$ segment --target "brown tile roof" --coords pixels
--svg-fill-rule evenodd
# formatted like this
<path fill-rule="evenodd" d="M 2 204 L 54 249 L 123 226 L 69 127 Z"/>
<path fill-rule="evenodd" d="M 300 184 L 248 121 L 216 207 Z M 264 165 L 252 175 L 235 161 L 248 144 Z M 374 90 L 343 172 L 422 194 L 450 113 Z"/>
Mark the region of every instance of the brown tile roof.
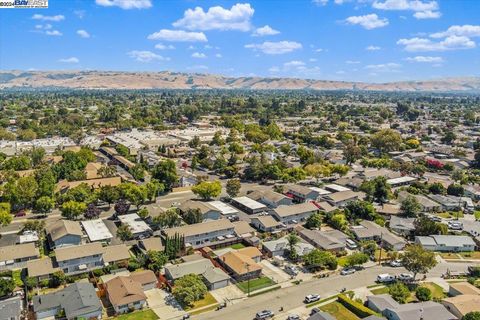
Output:
<path fill-rule="evenodd" d="M 139 301 L 146 300 L 146 296 L 143 291 L 142 285 L 134 280 L 130 277 L 119 276 L 111 280 L 106 283 L 106 288 L 110 302 L 114 305 L 123 305 L 133 303 Z"/>
<path fill-rule="evenodd" d="M 220 258 L 225 265 L 229 267 L 232 271 L 238 275 L 242 275 L 251 272 L 262 270 L 262 267 L 252 259 L 249 257 L 240 253 L 232 251 L 221 256 Z"/>

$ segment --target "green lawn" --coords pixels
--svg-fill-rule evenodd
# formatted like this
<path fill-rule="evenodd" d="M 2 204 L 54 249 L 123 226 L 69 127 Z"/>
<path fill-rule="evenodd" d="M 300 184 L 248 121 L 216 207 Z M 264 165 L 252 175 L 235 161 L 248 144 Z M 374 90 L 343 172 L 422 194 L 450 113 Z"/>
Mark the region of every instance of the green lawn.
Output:
<path fill-rule="evenodd" d="M 16 286 L 21 287 L 23 287 L 23 282 L 21 278 L 21 274 L 22 270 L 15 270 L 13 271 L 12 272 L 12 277 L 14 281 Z"/>
<path fill-rule="evenodd" d="M 230 246 L 232 249 L 236 249 L 236 250 L 240 249 L 245 248 L 245 247 L 246 246 L 241 243 L 236 243 L 238 244 L 234 244 Z"/>
<path fill-rule="evenodd" d="M 148 309 L 148 310 L 134 312 L 132 313 L 125 314 L 115 317 L 115 319 L 120 320 L 155 320 L 159 319 L 158 317 L 152 310 Z"/>
<path fill-rule="evenodd" d="M 217 300 L 208 292 L 207 293 L 203 299 L 195 302 L 192 308 L 185 308 L 186 311 L 190 310 L 195 311 L 193 310 L 208 306 L 213 304 L 217 304 Z"/>
<path fill-rule="evenodd" d="M 385 287 L 382 287 L 374 289 L 370 289 L 371 293 L 375 295 L 377 295 L 389 293 L 389 289 L 386 285 Z"/>
<path fill-rule="evenodd" d="M 252 292 L 261 289 L 266 288 L 275 284 L 276 284 L 273 280 L 267 277 L 261 277 L 259 278 L 250 280 L 250 292 Z M 248 291 L 248 281 L 245 281 L 237 283 L 237 287 L 243 291 L 245 293 L 249 292 Z"/>
<path fill-rule="evenodd" d="M 359 320 L 360 318 L 356 316 L 356 315 L 346 308 L 341 304 L 339 302 L 335 301 L 335 302 L 330 303 L 320 307 L 321 310 L 330 314 L 335 318 L 337 319 L 348 320 Z"/>

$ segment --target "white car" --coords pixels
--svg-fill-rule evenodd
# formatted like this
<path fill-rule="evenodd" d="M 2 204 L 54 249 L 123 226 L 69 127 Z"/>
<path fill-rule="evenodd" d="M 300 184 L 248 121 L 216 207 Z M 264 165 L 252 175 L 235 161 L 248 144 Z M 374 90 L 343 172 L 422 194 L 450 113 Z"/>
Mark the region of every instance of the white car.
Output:
<path fill-rule="evenodd" d="M 304 300 L 305 303 L 310 303 L 314 302 L 319 301 L 321 297 L 319 296 L 321 295 L 315 294 L 309 294 L 311 295 L 307 295 Z"/>
<path fill-rule="evenodd" d="M 356 272 L 356 269 L 352 267 L 348 268 L 344 268 L 340 273 L 342 275 L 348 275 L 352 274 Z"/>
<path fill-rule="evenodd" d="M 392 282 L 396 280 L 396 277 L 394 275 L 386 274 L 381 274 L 377 276 L 377 280 L 376 281 L 380 283 L 387 283 Z"/>
<path fill-rule="evenodd" d="M 412 281 L 414 278 L 412 274 L 406 273 L 401 273 L 397 278 L 402 281 Z"/>
<path fill-rule="evenodd" d="M 404 264 L 402 264 L 402 260 L 398 259 L 396 260 L 394 260 L 390 262 L 390 266 L 393 267 L 400 267 Z"/>

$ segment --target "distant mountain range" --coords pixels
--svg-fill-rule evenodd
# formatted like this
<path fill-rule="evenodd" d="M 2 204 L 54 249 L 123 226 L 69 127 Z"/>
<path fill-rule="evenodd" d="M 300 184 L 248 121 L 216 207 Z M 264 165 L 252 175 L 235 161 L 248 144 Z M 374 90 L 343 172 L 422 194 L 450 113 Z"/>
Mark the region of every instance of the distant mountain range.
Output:
<path fill-rule="evenodd" d="M 384 83 L 349 82 L 290 78 L 239 77 L 237 78 L 218 75 L 194 73 L 190 74 L 165 71 L 161 72 L 126 72 L 104 71 L 0 71 L 0 89 L 13 88 L 37 89 L 48 88 L 83 89 L 215 89 L 241 89 L 264 90 L 320 90 L 401 91 L 415 92 L 428 91 L 444 92 L 449 91 L 472 92 L 480 92 L 480 77 L 469 77 L 447 78 L 422 81 L 407 81 Z"/>

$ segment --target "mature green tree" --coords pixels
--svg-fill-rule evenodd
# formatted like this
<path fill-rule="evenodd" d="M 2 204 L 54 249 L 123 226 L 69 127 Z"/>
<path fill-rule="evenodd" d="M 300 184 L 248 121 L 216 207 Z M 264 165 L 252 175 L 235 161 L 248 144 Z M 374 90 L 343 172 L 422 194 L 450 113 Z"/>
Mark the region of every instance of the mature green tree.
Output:
<path fill-rule="evenodd" d="M 419 301 L 428 301 L 432 299 L 432 293 L 430 289 L 429 288 L 421 286 L 416 289 L 415 294 L 416 296 Z"/>
<path fill-rule="evenodd" d="M 153 225 L 157 228 L 169 228 L 173 227 L 178 226 L 180 225 L 182 220 L 177 211 L 177 209 L 173 208 L 171 208 L 163 212 L 153 218 L 152 221 Z"/>
<path fill-rule="evenodd" d="M 192 306 L 194 302 L 203 299 L 208 290 L 201 277 L 201 276 L 194 274 L 189 274 L 175 280 L 173 292 L 172 292 L 177 301 L 181 304 L 185 306 Z"/>
<path fill-rule="evenodd" d="M 147 252 L 147 256 L 146 267 L 156 273 L 158 273 L 168 261 L 168 257 L 164 252 L 154 251 L 151 250 Z"/>
<path fill-rule="evenodd" d="M 320 270 L 327 268 L 334 271 L 337 267 L 337 260 L 335 256 L 331 253 L 327 251 L 322 251 L 318 249 L 314 249 L 303 256 L 303 260 L 305 267 L 313 271 Z"/>
<path fill-rule="evenodd" d="M 62 204 L 60 208 L 61 213 L 64 218 L 68 219 L 73 220 L 84 214 L 87 208 L 86 204 L 82 202 L 71 201 L 67 201 Z"/>
<path fill-rule="evenodd" d="M 323 220 L 323 216 L 321 213 L 317 212 L 309 216 L 306 220 L 305 227 L 309 229 L 311 229 L 320 228 L 322 224 Z"/>
<path fill-rule="evenodd" d="M 6 296 L 11 294 L 15 288 L 15 283 L 13 279 L 14 278 L 0 277 L 0 297 Z"/>
<path fill-rule="evenodd" d="M 125 224 L 121 224 L 117 229 L 116 235 L 120 240 L 124 241 L 124 242 L 132 239 L 133 237 L 132 231 L 131 230 L 129 226 Z"/>
<path fill-rule="evenodd" d="M 407 217 L 416 217 L 420 212 L 422 208 L 416 197 L 412 195 L 408 195 L 406 198 L 401 201 L 401 205 L 400 208 L 402 215 L 406 216 Z"/>
<path fill-rule="evenodd" d="M 216 180 L 211 182 L 207 181 L 200 182 L 200 183 L 192 187 L 192 192 L 201 197 L 201 198 L 206 200 L 217 197 L 221 194 L 221 191 L 222 187 L 220 181 Z"/>
<path fill-rule="evenodd" d="M 371 137 L 371 143 L 373 147 L 379 150 L 383 153 L 394 151 L 398 150 L 400 148 L 402 141 L 401 135 L 396 130 L 390 129 L 381 129 Z"/>
<path fill-rule="evenodd" d="M 425 250 L 421 245 L 415 245 L 410 245 L 405 248 L 404 253 L 402 257 L 402 263 L 405 268 L 406 269 L 414 274 L 414 279 L 418 273 L 426 273 L 432 268 L 436 266 L 437 262 L 435 258 L 435 254 L 433 252 Z"/>
<path fill-rule="evenodd" d="M 178 179 L 175 162 L 169 159 L 167 159 L 158 163 L 152 170 L 152 177 L 156 179 L 163 184 L 167 190 L 171 190 L 175 183 L 177 183 Z"/>
<path fill-rule="evenodd" d="M 407 286 L 401 282 L 397 282 L 389 286 L 388 290 L 390 295 L 391 295 L 394 300 L 402 304 L 406 303 L 407 300 L 410 296 L 410 292 Z"/>
<path fill-rule="evenodd" d="M 44 215 L 50 212 L 54 208 L 55 204 L 55 202 L 51 197 L 47 196 L 42 196 L 36 200 L 34 207 L 35 211 L 39 213 Z"/>
<path fill-rule="evenodd" d="M 462 320 L 480 320 L 480 312 L 478 311 L 473 311 L 468 313 L 463 316 Z"/>
<path fill-rule="evenodd" d="M 193 208 L 186 210 L 183 214 L 183 219 L 187 224 L 191 224 L 200 223 L 203 221 L 203 215 L 200 209 L 191 209 Z"/>
<path fill-rule="evenodd" d="M 234 197 L 236 197 L 239 193 L 241 187 L 241 183 L 239 179 L 231 179 L 227 181 L 226 187 L 226 191 L 229 196 L 233 198 Z"/>
<path fill-rule="evenodd" d="M 369 256 L 367 254 L 360 252 L 356 252 L 358 253 L 354 253 L 346 257 L 346 266 L 350 266 L 351 267 L 364 264 L 365 263 L 369 260 Z"/>
<path fill-rule="evenodd" d="M 350 220 L 359 219 L 364 219 L 372 221 L 378 216 L 374 207 L 370 202 L 358 200 L 358 201 L 349 202 L 345 209 L 345 213 L 346 217 Z"/>

